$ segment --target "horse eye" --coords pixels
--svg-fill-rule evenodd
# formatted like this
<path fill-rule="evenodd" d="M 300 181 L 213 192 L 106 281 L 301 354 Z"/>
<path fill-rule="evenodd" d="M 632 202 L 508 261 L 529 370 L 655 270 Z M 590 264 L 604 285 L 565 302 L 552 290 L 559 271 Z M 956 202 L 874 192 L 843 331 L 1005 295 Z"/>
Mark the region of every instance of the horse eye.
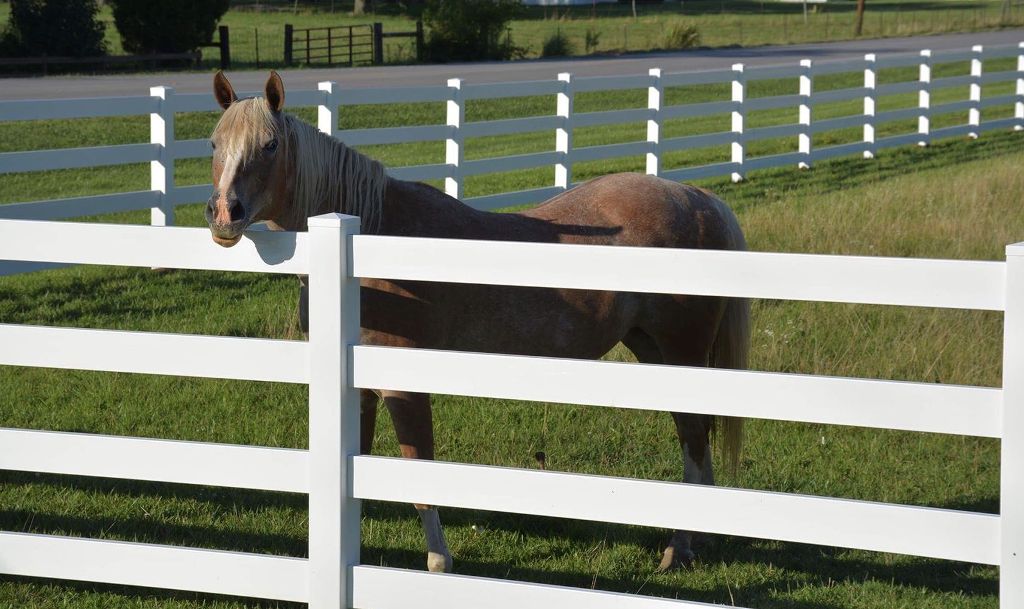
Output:
<path fill-rule="evenodd" d="M 216 146 L 217 147 L 215 142 L 211 140 L 210 143 L 212 149 L 215 150 L 216 150 Z"/>
<path fill-rule="evenodd" d="M 264 150 L 268 152 L 272 152 L 277 149 L 278 143 L 277 139 L 271 139 L 268 143 L 264 145 Z"/>

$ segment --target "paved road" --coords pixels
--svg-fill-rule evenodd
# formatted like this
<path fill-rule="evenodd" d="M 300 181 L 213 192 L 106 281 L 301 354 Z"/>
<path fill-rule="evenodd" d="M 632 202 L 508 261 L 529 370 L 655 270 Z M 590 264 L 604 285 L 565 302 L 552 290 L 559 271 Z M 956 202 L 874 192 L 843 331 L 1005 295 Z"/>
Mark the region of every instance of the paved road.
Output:
<path fill-rule="evenodd" d="M 718 49 L 565 60 L 535 60 L 465 64 L 288 70 L 281 72 L 287 87 L 313 89 L 318 81 L 333 80 L 350 87 L 390 87 L 441 84 L 449 78 L 459 77 L 473 83 L 550 79 L 560 72 L 571 72 L 577 76 L 643 74 L 650 68 L 659 67 L 669 72 L 724 68 L 736 63 L 759 65 L 794 63 L 806 57 L 823 62 L 862 57 L 866 53 L 891 54 L 915 52 L 926 47 L 935 50 L 968 48 L 976 44 L 991 46 L 1016 44 L 1024 40 L 1024 29 L 988 32 L 781 46 Z M 33 99 L 135 95 L 146 95 L 150 86 L 168 85 L 183 93 L 198 93 L 211 91 L 211 74 L 169 72 L 153 74 L 22 78 L 0 79 L 0 99 Z M 229 75 L 236 89 L 246 91 L 261 90 L 266 77 L 264 72 L 236 72 Z"/>

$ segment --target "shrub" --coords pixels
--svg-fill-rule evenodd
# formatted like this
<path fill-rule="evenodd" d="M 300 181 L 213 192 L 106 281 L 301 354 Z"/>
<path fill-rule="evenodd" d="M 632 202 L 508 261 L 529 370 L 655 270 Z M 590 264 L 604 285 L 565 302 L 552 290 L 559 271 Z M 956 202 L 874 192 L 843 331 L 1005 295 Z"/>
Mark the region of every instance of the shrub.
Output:
<path fill-rule="evenodd" d="M 602 32 L 592 28 L 587 28 L 585 35 L 585 45 L 586 53 L 589 54 L 595 50 L 599 44 Z"/>
<path fill-rule="evenodd" d="M 543 45 L 541 55 L 543 57 L 558 57 L 572 55 L 574 50 L 574 45 L 567 35 L 563 34 L 559 28 L 556 33 L 547 38 Z"/>
<path fill-rule="evenodd" d="M 124 49 L 130 53 L 146 54 L 151 53 L 172 53 L 194 51 L 201 45 L 210 42 L 218 21 L 228 8 L 230 0 L 181 0 L 165 1 L 143 0 L 109 0 L 112 6 L 115 24 L 121 36 Z"/>
<path fill-rule="evenodd" d="M 696 26 L 678 23 L 665 33 L 663 48 L 671 50 L 692 48 L 700 45 L 700 35 Z"/>
<path fill-rule="evenodd" d="M 95 0 L 11 0 L 8 26 L 0 39 L 0 56 L 66 56 L 83 57 L 103 55 L 106 51 L 104 39 L 104 25 L 97 18 L 98 7 Z"/>
<path fill-rule="evenodd" d="M 502 41 L 508 22 L 523 12 L 523 8 L 519 0 L 427 0 L 423 15 L 423 21 L 430 31 L 425 47 L 425 55 L 428 60 L 444 62 L 489 59 L 509 59 L 523 54 L 524 50 L 513 46 L 507 35 Z"/>

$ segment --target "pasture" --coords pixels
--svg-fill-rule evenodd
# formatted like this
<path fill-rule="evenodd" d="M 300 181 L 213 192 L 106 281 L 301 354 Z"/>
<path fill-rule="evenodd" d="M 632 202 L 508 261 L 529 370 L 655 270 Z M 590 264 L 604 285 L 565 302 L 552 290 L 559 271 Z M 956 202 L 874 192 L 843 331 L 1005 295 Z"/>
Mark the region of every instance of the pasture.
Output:
<path fill-rule="evenodd" d="M 693 570 L 654 574 L 665 531 L 450 509 L 442 511 L 458 572 L 755 607 L 995 607 L 998 571 L 991 567 L 742 538 L 710 538 Z M 877 160 L 841 159 L 804 171 L 785 169 L 757 172 L 740 185 L 718 180 L 704 183 L 735 208 L 753 250 L 999 260 L 1006 243 L 1024 240 L 1020 134 L 991 132 L 976 140 L 945 140 L 924 149 L 909 147 L 883 152 Z M 296 447 L 306 444 L 306 387 L 120 374 L 5 368 L 0 371 L 0 426 Z M 719 470 L 722 485 L 994 512 L 998 506 L 998 441 L 991 440 L 751 420 L 746 455 L 736 475 Z M 305 496 L 26 474 L 1 473 L 0 529 L 179 544 L 301 556 L 306 552 Z M 1000 385 L 1001 315 L 991 313 L 771 301 L 755 301 L 752 369 L 993 386 Z M 0 322 L 298 339 L 293 278 L 183 271 L 156 274 L 142 270 L 82 267 L 0 279 Z M 438 457 L 444 460 L 537 468 L 535 453 L 544 451 L 548 469 L 669 480 L 680 478 L 680 457 L 668 415 L 437 396 Z M 193 607 L 277 606 L 253 601 L 8 578 L 0 580 L 0 606 Z M 4 124 L 0 130 L 3 151 L 146 140 L 148 120 L 141 118 Z M 129 166 L 0 177 L 0 203 L 147 187 L 147 167 Z M 365 503 L 362 563 L 422 568 L 421 532 L 411 506 Z M 441 105 L 411 104 L 387 112 L 361 107 L 342 112 L 343 127 L 440 122 Z M 549 133 L 471 140 L 466 158 L 550 148 Z M 468 182 L 470 195 L 550 183 L 550 168 L 484 176 Z M 430 162 L 444 151 L 438 143 L 369 148 L 365 151 L 393 165 Z M 554 100 L 528 99 L 470 104 L 471 120 L 529 115 Z M 642 91 L 579 96 L 577 111 L 643 105 Z M 638 139 L 640 124 L 578 131 L 577 146 Z M 642 158 L 579 164 L 577 180 L 617 170 L 642 170 Z M 182 138 L 208 135 L 216 115 L 187 115 L 177 123 Z M 179 185 L 207 181 L 208 161 L 179 162 Z M 398 454 L 386 413 L 378 421 L 376 453 Z M 711 119 L 673 123 L 665 128 L 679 135 L 722 128 Z M 179 208 L 179 224 L 202 225 L 199 207 Z M 693 88 L 668 94 L 697 101 L 721 91 Z M 758 125 L 778 124 L 787 117 L 779 110 L 760 115 Z M 768 140 L 757 154 L 777 152 L 793 143 Z M 143 221 L 142 212 L 99 218 L 104 221 Z M 757 96 L 794 88 L 787 82 L 767 85 Z M 821 109 L 841 116 L 853 107 L 847 103 Z M 946 66 L 935 75 L 961 74 L 964 66 Z M 672 164 L 696 160 L 696 153 L 683 151 Z M 840 75 L 832 85 L 850 86 Z"/>

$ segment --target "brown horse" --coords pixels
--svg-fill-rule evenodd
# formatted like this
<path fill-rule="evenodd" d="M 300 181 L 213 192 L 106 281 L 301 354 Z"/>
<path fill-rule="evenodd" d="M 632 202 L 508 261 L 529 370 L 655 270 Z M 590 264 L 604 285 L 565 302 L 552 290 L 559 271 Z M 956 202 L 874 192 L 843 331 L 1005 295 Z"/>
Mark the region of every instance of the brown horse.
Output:
<path fill-rule="evenodd" d="M 296 118 L 283 113 L 284 87 L 277 73 L 270 73 L 263 98 L 238 99 L 227 79 L 219 72 L 214 79 L 215 98 L 225 110 L 212 136 L 214 192 L 205 213 L 215 242 L 227 247 L 236 244 L 249 224 L 263 220 L 278 230 L 305 231 L 309 217 L 334 211 L 361 217 L 363 234 L 490 240 L 680 248 L 745 249 L 744 237 L 734 216 L 725 204 L 706 191 L 653 177 L 634 174 L 616 174 L 589 181 L 523 213 L 488 213 L 474 210 L 430 186 L 388 178 L 382 166 Z M 361 281 L 362 343 L 375 345 L 597 359 L 621 341 L 642 363 L 745 368 L 749 343 L 749 306 L 746 299 L 375 280 Z M 362 391 L 362 452 L 370 453 L 379 395 L 389 409 L 404 458 L 433 459 L 434 452 L 430 396 L 402 391 Z M 714 417 L 672 412 L 683 456 L 685 483 L 714 484 L 709 440 Z M 425 530 L 430 571 L 450 571 L 451 559 L 435 508 L 417 506 Z M 691 561 L 690 533 L 676 531 L 662 557 L 662 570 Z M 725 418 L 721 421 L 724 450 L 735 463 L 741 443 L 742 420 Z"/>

